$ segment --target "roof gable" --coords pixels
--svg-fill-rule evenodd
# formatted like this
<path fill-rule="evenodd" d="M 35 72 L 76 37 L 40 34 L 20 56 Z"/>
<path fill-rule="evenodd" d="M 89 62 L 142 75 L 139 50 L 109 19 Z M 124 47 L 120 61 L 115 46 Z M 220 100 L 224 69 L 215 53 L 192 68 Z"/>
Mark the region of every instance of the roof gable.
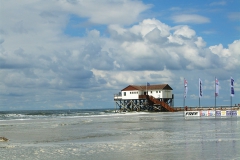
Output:
<path fill-rule="evenodd" d="M 125 88 L 121 90 L 123 91 L 127 91 L 136 90 L 140 90 L 142 89 L 138 87 L 140 86 L 136 86 L 130 85 Z"/>
<path fill-rule="evenodd" d="M 167 84 L 159 84 L 157 85 L 153 85 L 147 86 L 147 89 L 150 90 L 174 90 Z M 146 86 L 145 85 L 145 87 L 146 87 Z"/>
<path fill-rule="evenodd" d="M 160 84 L 156 85 L 152 85 L 146 86 L 147 85 L 142 86 L 134 85 L 130 85 L 120 91 L 124 91 L 139 90 L 147 90 L 145 89 L 150 90 L 174 90 L 167 84 Z"/>

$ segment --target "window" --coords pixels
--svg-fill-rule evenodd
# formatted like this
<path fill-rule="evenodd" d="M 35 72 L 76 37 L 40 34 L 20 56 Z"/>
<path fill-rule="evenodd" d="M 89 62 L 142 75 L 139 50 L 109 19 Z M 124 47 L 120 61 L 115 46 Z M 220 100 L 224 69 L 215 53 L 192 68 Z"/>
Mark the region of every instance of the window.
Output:
<path fill-rule="evenodd" d="M 158 93 L 158 91 L 155 92 Z"/>
<path fill-rule="evenodd" d="M 124 92 L 124 96 L 126 96 L 126 92 Z"/>

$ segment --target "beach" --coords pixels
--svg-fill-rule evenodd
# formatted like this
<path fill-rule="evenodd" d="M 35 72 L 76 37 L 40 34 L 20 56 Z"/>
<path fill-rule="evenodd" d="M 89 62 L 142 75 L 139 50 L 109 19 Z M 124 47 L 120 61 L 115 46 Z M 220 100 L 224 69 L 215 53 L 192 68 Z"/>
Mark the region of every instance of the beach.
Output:
<path fill-rule="evenodd" d="M 0 137 L 6 137 L 9 141 L 0 141 L 0 149 L 1 159 L 15 160 L 20 159 L 30 160 L 37 159 L 56 159 L 60 160 L 69 159 L 82 159 L 80 160 L 99 159 L 108 160 L 113 159 L 117 160 L 126 159 L 136 159 L 140 160 L 149 159 L 153 160 L 166 159 L 174 160 L 177 159 L 240 159 L 240 117 L 210 117 L 184 118 L 183 112 L 163 113 L 138 112 L 122 113 L 114 113 L 114 111 L 97 110 L 89 112 L 83 111 L 79 111 L 73 114 L 58 113 L 48 114 L 13 114 L 7 113 L 1 114 L 0 125 Z"/>

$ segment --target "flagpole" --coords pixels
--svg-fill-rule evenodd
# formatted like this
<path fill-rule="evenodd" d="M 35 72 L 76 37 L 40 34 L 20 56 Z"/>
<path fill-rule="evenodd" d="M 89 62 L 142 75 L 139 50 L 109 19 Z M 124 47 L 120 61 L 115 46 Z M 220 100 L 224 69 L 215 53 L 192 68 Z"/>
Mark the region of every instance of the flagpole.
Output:
<path fill-rule="evenodd" d="M 201 84 L 202 86 L 201 81 L 201 79 L 199 77 L 199 109 L 200 107 L 200 98 L 202 95 L 201 90 L 202 92 Z"/>
<path fill-rule="evenodd" d="M 214 81 L 215 87 L 215 118 L 216 116 L 216 76 Z"/>
<path fill-rule="evenodd" d="M 185 93 L 186 95 L 185 90 L 185 77 L 184 80 L 184 86 L 183 84 L 184 88 L 183 103 L 183 115 L 185 118 L 185 113 L 184 115 L 185 111 Z"/>
<path fill-rule="evenodd" d="M 185 81 L 185 77 L 184 79 L 184 106 L 182 107 L 185 107 L 185 102 L 186 92 Z"/>
<path fill-rule="evenodd" d="M 232 83 L 232 76 L 230 79 L 230 98 L 231 112 L 231 117 L 232 115 L 232 86 L 233 88 Z"/>
<path fill-rule="evenodd" d="M 231 117 L 232 115 L 232 96 L 230 95 L 231 108 Z"/>
<path fill-rule="evenodd" d="M 230 79 L 230 100 L 231 112 L 231 118 L 232 116 L 232 100 L 231 89 L 232 85 L 231 78 Z"/>
<path fill-rule="evenodd" d="M 199 109 L 200 107 L 200 96 L 199 98 Z"/>
<path fill-rule="evenodd" d="M 232 98 L 234 95 L 234 80 L 231 76 L 230 83 L 230 89 L 231 103 L 231 113 L 232 111 Z"/>
<path fill-rule="evenodd" d="M 185 106 L 185 98 L 184 96 L 183 105 L 183 109 Z"/>

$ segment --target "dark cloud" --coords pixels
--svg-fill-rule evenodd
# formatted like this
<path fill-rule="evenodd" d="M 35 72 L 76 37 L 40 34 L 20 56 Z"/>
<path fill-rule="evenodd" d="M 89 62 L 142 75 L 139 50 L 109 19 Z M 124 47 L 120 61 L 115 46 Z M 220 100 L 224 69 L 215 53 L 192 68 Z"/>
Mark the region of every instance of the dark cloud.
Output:
<path fill-rule="evenodd" d="M 57 18 L 58 17 L 55 13 L 48 11 L 44 11 L 39 14 L 42 18 Z"/>
<path fill-rule="evenodd" d="M 17 22 L 13 25 L 12 30 L 13 28 L 13 32 L 14 31 L 21 34 L 26 34 L 30 31 L 29 30 L 26 25 L 28 25 L 23 21 L 25 20 L 21 20 Z"/>
<path fill-rule="evenodd" d="M 94 57 L 90 57 L 93 59 L 91 61 L 90 59 L 93 68 L 101 70 L 113 70 L 114 67 L 113 64 L 114 59 L 109 56 L 107 52 L 101 52 L 101 53 Z"/>
<path fill-rule="evenodd" d="M 141 35 L 139 34 L 137 35 L 133 33 L 128 31 L 124 31 L 124 32 L 120 34 L 120 33 L 117 32 L 119 31 L 114 30 L 110 28 L 109 27 L 108 32 L 109 32 L 112 39 L 118 41 L 131 41 L 135 42 L 138 41 L 142 41 L 143 39 Z"/>
<path fill-rule="evenodd" d="M 163 44 L 168 42 L 168 40 L 167 36 L 161 36 L 161 32 L 157 27 L 155 28 L 147 34 L 145 36 L 146 39 L 149 40 L 149 43 L 155 43 L 159 45 L 163 45 Z"/>
<path fill-rule="evenodd" d="M 12 62 L 7 62 L 7 60 L 2 58 L 0 58 L 0 69 L 20 69 L 18 70 L 22 69 L 30 67 L 29 66 L 29 64 L 24 64 L 17 62 L 16 63 Z"/>
<path fill-rule="evenodd" d="M 4 39 L 2 38 L 0 38 L 0 46 L 3 42 L 4 44 Z"/>

